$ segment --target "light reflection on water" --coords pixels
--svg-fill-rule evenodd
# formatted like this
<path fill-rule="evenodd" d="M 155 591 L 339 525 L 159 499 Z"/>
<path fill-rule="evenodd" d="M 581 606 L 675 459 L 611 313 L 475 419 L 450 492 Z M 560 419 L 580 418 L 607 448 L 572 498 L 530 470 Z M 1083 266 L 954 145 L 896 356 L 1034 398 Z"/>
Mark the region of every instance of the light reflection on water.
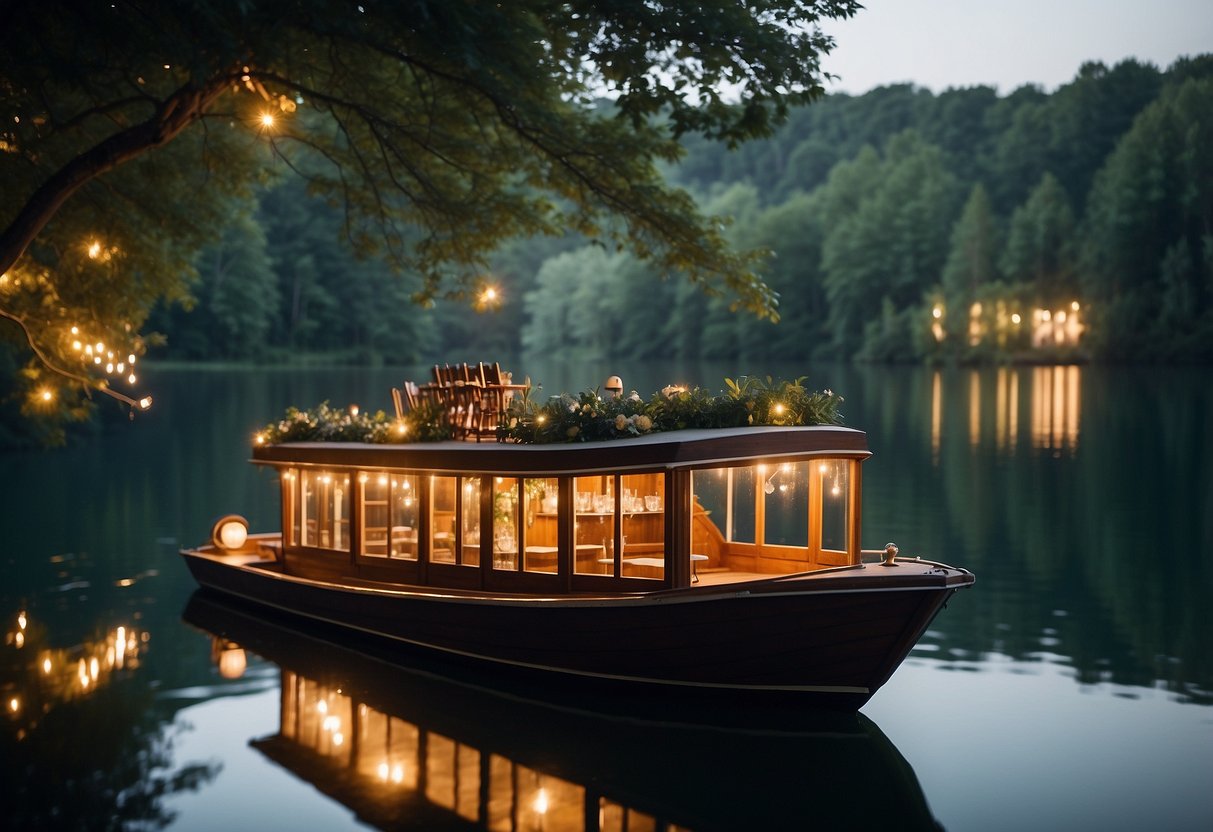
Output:
<path fill-rule="evenodd" d="M 1156 828 L 1213 828 L 1212 793 L 1193 784 L 1213 770 L 1213 443 L 1213 391 L 1205 370 L 1056 368 L 942 369 L 822 366 L 808 368 L 808 386 L 841 391 L 848 423 L 867 429 L 875 456 L 864 465 L 864 547 L 897 541 L 904 554 L 936 557 L 974 570 L 978 585 L 953 599 L 905 664 L 865 709 L 914 769 L 932 813 L 947 828 Z M 361 402 L 367 408 L 389 407 L 387 389 L 419 371 L 158 372 L 146 371 L 162 407 L 88 445 L 49 454 L 6 455 L 0 494 L 6 512 L 0 611 L 8 633 L 20 608 L 36 623 L 54 623 L 49 643 L 67 650 L 123 625 L 153 635 L 138 668 L 124 670 L 92 695 L 59 705 L 22 741 L 5 721 L 0 779 L 13 786 L 19 766 L 79 784 L 94 772 L 127 772 L 150 791 L 167 772 L 196 771 L 200 791 L 166 801 L 185 828 L 212 828 L 230 815 L 207 795 L 223 794 L 239 768 L 251 795 L 242 820 L 262 826 L 310 800 L 325 829 L 356 823 L 351 814 L 323 796 L 246 745 L 278 730 L 280 667 L 251 659 L 241 680 L 226 680 L 213 668 L 210 641 L 178 622 L 193 587 L 176 554 L 178 542 L 201 542 L 217 515 L 238 510 L 258 529 L 272 528 L 278 513 L 273 480 L 247 465 L 247 436 L 292 404 Z M 505 365 L 544 382 L 546 392 L 592 387 L 617 372 L 628 389 L 653 390 L 673 381 L 718 387 L 743 366 L 510 362 Z M 25 792 L 23 801 L 63 802 L 55 789 Z M 105 741 L 74 749 L 66 738 L 84 731 Z M 254 782 L 278 783 L 258 806 Z M 149 753 L 161 761 L 158 768 L 127 764 Z M 806 367 L 769 368 L 787 378 L 806 374 Z M 226 740 L 208 733 L 230 722 Z"/>

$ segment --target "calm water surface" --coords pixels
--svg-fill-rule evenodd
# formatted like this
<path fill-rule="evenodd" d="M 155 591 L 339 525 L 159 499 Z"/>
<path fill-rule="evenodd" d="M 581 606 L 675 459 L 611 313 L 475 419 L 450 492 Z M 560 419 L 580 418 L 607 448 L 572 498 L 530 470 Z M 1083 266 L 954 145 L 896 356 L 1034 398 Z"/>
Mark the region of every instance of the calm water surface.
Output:
<path fill-rule="evenodd" d="M 904 553 L 933 556 L 974 570 L 979 583 L 954 599 L 899 671 L 854 720 L 805 717 L 776 732 L 669 724 L 633 714 L 623 719 L 582 703 L 545 703 L 424 662 L 403 669 L 343 647 L 323 633 L 302 633 L 198 599 L 176 549 L 205 540 L 215 517 L 235 510 L 266 531 L 276 524 L 276 482 L 247 463 L 250 434 L 292 404 L 334 403 L 388 408 L 388 388 L 410 373 L 399 370 L 145 371 L 158 405 L 152 412 L 85 446 L 49 453 L 0 455 L 0 657 L 0 809 L 4 828 L 338 829 L 371 826 L 437 829 L 484 811 L 492 828 L 724 828 L 860 828 L 1213 830 L 1213 385 L 1207 370 L 1037 368 L 969 370 L 810 367 L 808 385 L 842 392 L 847 423 L 867 430 L 875 456 L 865 464 L 864 547 L 896 541 Z M 555 363 L 509 361 L 551 393 L 594 386 L 613 372 L 644 394 L 675 380 L 714 387 L 745 367 Z M 795 377 L 805 369 L 776 367 L 769 371 Z"/>

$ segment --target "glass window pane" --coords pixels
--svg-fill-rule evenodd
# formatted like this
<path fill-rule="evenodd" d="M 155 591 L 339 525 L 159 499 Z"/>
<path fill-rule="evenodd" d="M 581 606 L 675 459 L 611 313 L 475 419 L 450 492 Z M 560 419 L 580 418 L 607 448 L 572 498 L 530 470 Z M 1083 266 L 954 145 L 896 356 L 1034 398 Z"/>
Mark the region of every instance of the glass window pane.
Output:
<path fill-rule="evenodd" d="M 530 572 L 556 573 L 558 569 L 557 538 L 558 481 L 554 478 L 531 478 L 523 480 L 524 506 L 524 526 L 523 535 L 525 546 L 523 569 Z"/>
<path fill-rule="evenodd" d="M 776 466 L 769 466 L 762 472 L 765 503 L 764 544 L 808 547 L 808 462 L 782 463 Z"/>
<path fill-rule="evenodd" d="M 303 471 L 304 498 L 303 503 L 304 515 L 302 519 L 305 546 L 349 551 L 349 474 L 335 474 L 325 471 Z"/>
<path fill-rule="evenodd" d="M 514 478 L 495 477 L 493 489 L 493 568 L 511 571 L 517 571 L 519 562 L 518 553 L 519 542 L 518 519 L 520 504 L 518 493 L 518 480 Z"/>
<path fill-rule="evenodd" d="M 480 544 L 481 540 L 480 509 L 481 482 L 479 477 L 465 477 L 462 482 L 462 519 L 460 557 L 459 565 L 478 566 L 480 561 Z"/>
<path fill-rule="evenodd" d="M 614 554 L 614 476 L 599 476 L 579 477 L 575 479 L 575 541 L 574 574 L 612 574 Z"/>
<path fill-rule="evenodd" d="M 388 554 L 389 526 L 389 478 L 385 472 L 364 472 L 359 473 L 358 478 L 362 488 L 362 513 L 363 555 L 386 558 Z"/>
<path fill-rule="evenodd" d="M 712 566 L 723 565 L 726 549 L 724 531 L 727 527 L 729 468 L 692 471 L 692 520 L 691 524 L 692 554 L 707 555 Z"/>
<path fill-rule="evenodd" d="M 620 477 L 620 494 L 622 515 L 621 574 L 625 577 L 660 579 L 665 577 L 664 512 L 664 473 L 659 473 L 625 475 Z"/>
<path fill-rule="evenodd" d="M 301 541 L 301 520 L 302 514 L 298 499 L 298 470 L 293 468 L 285 471 L 281 477 L 282 496 L 283 504 L 290 518 L 286 527 L 288 531 L 288 538 L 285 544 L 290 546 L 299 545 Z"/>
<path fill-rule="evenodd" d="M 417 560 L 418 522 L 418 477 L 414 475 L 396 475 L 391 478 L 391 515 L 390 556 L 396 559 Z"/>
<path fill-rule="evenodd" d="M 455 521 L 456 491 L 457 487 L 456 477 L 431 476 L 430 560 L 439 563 L 454 563 Z"/>
<path fill-rule="evenodd" d="M 731 500 L 731 510 L 728 522 L 728 540 L 743 543 L 756 543 L 756 476 L 755 467 L 731 468 L 732 489 Z"/>
<path fill-rule="evenodd" d="M 845 460 L 829 460 L 818 464 L 818 474 L 821 478 L 822 519 L 821 524 L 821 549 L 842 552 L 847 550 L 847 537 L 849 502 L 849 462 Z"/>

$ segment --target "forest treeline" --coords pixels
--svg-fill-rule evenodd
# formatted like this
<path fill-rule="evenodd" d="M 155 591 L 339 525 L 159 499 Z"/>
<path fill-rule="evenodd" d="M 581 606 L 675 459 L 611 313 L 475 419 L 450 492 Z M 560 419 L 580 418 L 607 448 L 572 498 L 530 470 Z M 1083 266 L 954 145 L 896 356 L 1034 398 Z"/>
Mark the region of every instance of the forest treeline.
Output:
<path fill-rule="evenodd" d="M 318 352 L 353 361 L 464 360 L 530 351 L 567 351 L 616 357 L 795 359 L 822 357 L 885 361 L 1087 358 L 1118 361 L 1207 361 L 1213 359 L 1213 54 L 1179 61 L 1164 72 L 1147 63 L 1085 64 L 1072 81 L 1050 94 L 1029 85 L 1002 96 L 985 86 L 936 93 L 908 85 L 882 87 L 860 96 L 837 94 L 795 111 L 773 137 L 729 148 L 689 138 L 685 158 L 665 175 L 694 194 L 705 212 L 720 216 L 734 245 L 771 251 L 763 277 L 779 296 L 778 323 L 731 310 L 728 297 L 711 297 L 675 275 L 662 275 L 632 256 L 574 236 L 515 241 L 497 254 L 488 281 L 500 287 L 502 304 L 484 313 L 455 298 L 424 309 L 410 299 L 419 286 L 349 252 L 339 209 L 309 197 L 299 179 L 273 176 L 200 260 L 193 307 L 162 307 L 149 323 L 168 338 L 151 355 L 176 359 L 273 360 Z"/>

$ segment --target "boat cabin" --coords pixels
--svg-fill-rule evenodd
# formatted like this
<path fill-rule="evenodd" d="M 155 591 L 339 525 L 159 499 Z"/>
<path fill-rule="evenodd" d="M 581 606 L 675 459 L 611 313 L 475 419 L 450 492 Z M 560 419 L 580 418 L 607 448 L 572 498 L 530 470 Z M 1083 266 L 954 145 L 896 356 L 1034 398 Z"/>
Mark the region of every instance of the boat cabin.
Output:
<path fill-rule="evenodd" d="M 287 573 L 324 580 L 341 578 L 458 590 L 563 594 L 637 592 L 715 584 L 857 564 L 860 560 L 860 463 L 870 455 L 864 432 L 842 427 L 824 426 L 675 431 L 619 441 L 549 445 L 483 444 L 448 442 L 383 445 L 329 442 L 280 444 L 255 448 L 254 461 L 277 469 L 282 491 L 282 563 Z"/>

